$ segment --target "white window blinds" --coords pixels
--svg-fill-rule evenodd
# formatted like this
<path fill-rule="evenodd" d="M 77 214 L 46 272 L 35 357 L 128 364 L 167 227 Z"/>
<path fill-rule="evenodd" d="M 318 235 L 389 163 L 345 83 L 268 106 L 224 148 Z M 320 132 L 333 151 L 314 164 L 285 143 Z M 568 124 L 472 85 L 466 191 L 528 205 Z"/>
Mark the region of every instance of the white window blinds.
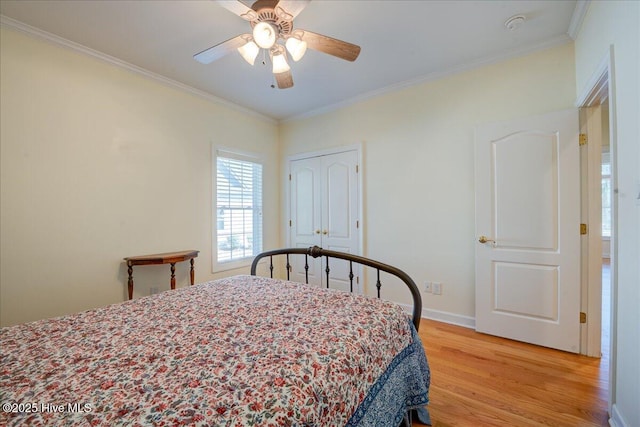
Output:
<path fill-rule="evenodd" d="M 230 153 L 218 152 L 217 158 L 216 201 L 217 263 L 225 263 L 253 257 L 262 251 L 262 164 L 252 161 Z"/>

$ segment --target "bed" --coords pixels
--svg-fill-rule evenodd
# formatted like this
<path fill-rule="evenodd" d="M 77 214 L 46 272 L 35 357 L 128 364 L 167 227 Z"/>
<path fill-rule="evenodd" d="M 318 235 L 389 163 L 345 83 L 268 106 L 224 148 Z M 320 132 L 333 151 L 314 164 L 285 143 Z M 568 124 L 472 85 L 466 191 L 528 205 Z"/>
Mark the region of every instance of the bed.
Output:
<path fill-rule="evenodd" d="M 370 260 L 314 247 L 307 250 L 293 249 L 267 252 L 255 258 L 251 274 L 212 281 L 79 313 L 0 329 L 0 425 L 61 426 L 89 425 L 174 426 L 396 426 L 410 422 L 411 413 L 424 423 L 429 423 L 427 409 L 430 374 L 424 350 L 417 333 L 420 302 L 416 284 L 400 270 Z M 400 277 L 414 295 L 414 317 L 410 317 L 397 305 L 387 301 L 255 274 L 257 265 L 268 258 L 270 275 L 274 269 L 273 256 L 286 255 L 286 272 L 290 272 L 289 256 L 338 257 L 344 262 L 361 262 L 377 270 L 377 289 L 381 290 L 380 272 Z"/>

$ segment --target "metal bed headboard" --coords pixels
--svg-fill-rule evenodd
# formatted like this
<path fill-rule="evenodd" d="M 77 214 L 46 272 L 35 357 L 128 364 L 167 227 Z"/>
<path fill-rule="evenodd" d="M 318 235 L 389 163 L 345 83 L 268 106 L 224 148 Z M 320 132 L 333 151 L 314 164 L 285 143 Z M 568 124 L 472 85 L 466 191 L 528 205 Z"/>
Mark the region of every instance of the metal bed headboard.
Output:
<path fill-rule="evenodd" d="M 349 261 L 349 278 L 351 290 L 353 292 L 353 282 L 354 278 L 353 267 L 353 263 L 355 263 L 373 268 L 377 271 L 376 281 L 377 297 L 380 298 L 380 293 L 382 285 L 380 277 L 380 272 L 382 271 L 395 276 L 402 280 L 410 290 L 413 300 L 412 321 L 417 331 L 419 326 L 422 308 L 422 302 L 420 293 L 418 287 L 410 276 L 403 271 L 393 266 L 360 256 L 341 252 L 323 249 L 317 246 L 306 248 L 285 248 L 268 251 L 258 254 L 253 261 L 251 267 L 251 275 L 256 275 L 257 266 L 261 259 L 269 257 L 269 267 L 271 279 L 273 277 L 274 266 L 273 263 L 273 257 L 279 255 L 286 255 L 286 262 L 287 280 L 290 280 L 291 265 L 289 259 L 289 255 L 294 254 L 305 255 L 305 280 L 308 285 L 308 272 L 309 268 L 308 257 L 310 256 L 314 258 L 325 257 L 327 261 L 325 271 L 327 279 L 327 287 L 329 287 L 329 276 L 330 272 L 329 263 L 329 258 L 335 258 Z"/>

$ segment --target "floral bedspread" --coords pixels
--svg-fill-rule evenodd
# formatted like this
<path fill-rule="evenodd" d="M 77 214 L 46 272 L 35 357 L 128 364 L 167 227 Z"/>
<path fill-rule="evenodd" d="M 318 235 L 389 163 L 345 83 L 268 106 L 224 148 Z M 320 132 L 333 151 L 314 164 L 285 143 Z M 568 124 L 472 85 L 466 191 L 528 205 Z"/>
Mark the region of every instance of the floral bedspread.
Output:
<path fill-rule="evenodd" d="M 235 276 L 67 316 L 0 329 L 0 425 L 59 426 L 83 425 L 182 426 L 298 426 L 397 425 L 407 408 L 420 408 L 428 402 L 429 372 L 422 346 L 412 324 L 397 305 L 376 299 L 260 277 Z"/>

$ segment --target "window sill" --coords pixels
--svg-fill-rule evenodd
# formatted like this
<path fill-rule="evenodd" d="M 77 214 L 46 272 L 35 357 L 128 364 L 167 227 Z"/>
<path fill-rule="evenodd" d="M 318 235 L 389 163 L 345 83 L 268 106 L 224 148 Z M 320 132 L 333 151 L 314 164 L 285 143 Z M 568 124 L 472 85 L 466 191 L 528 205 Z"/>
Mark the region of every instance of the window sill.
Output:
<path fill-rule="evenodd" d="M 222 272 L 227 271 L 243 269 L 247 269 L 250 267 L 253 260 L 253 256 L 249 258 L 244 258 L 240 260 L 225 262 L 218 262 L 214 258 L 212 265 L 213 265 L 213 269 L 212 273 Z"/>

